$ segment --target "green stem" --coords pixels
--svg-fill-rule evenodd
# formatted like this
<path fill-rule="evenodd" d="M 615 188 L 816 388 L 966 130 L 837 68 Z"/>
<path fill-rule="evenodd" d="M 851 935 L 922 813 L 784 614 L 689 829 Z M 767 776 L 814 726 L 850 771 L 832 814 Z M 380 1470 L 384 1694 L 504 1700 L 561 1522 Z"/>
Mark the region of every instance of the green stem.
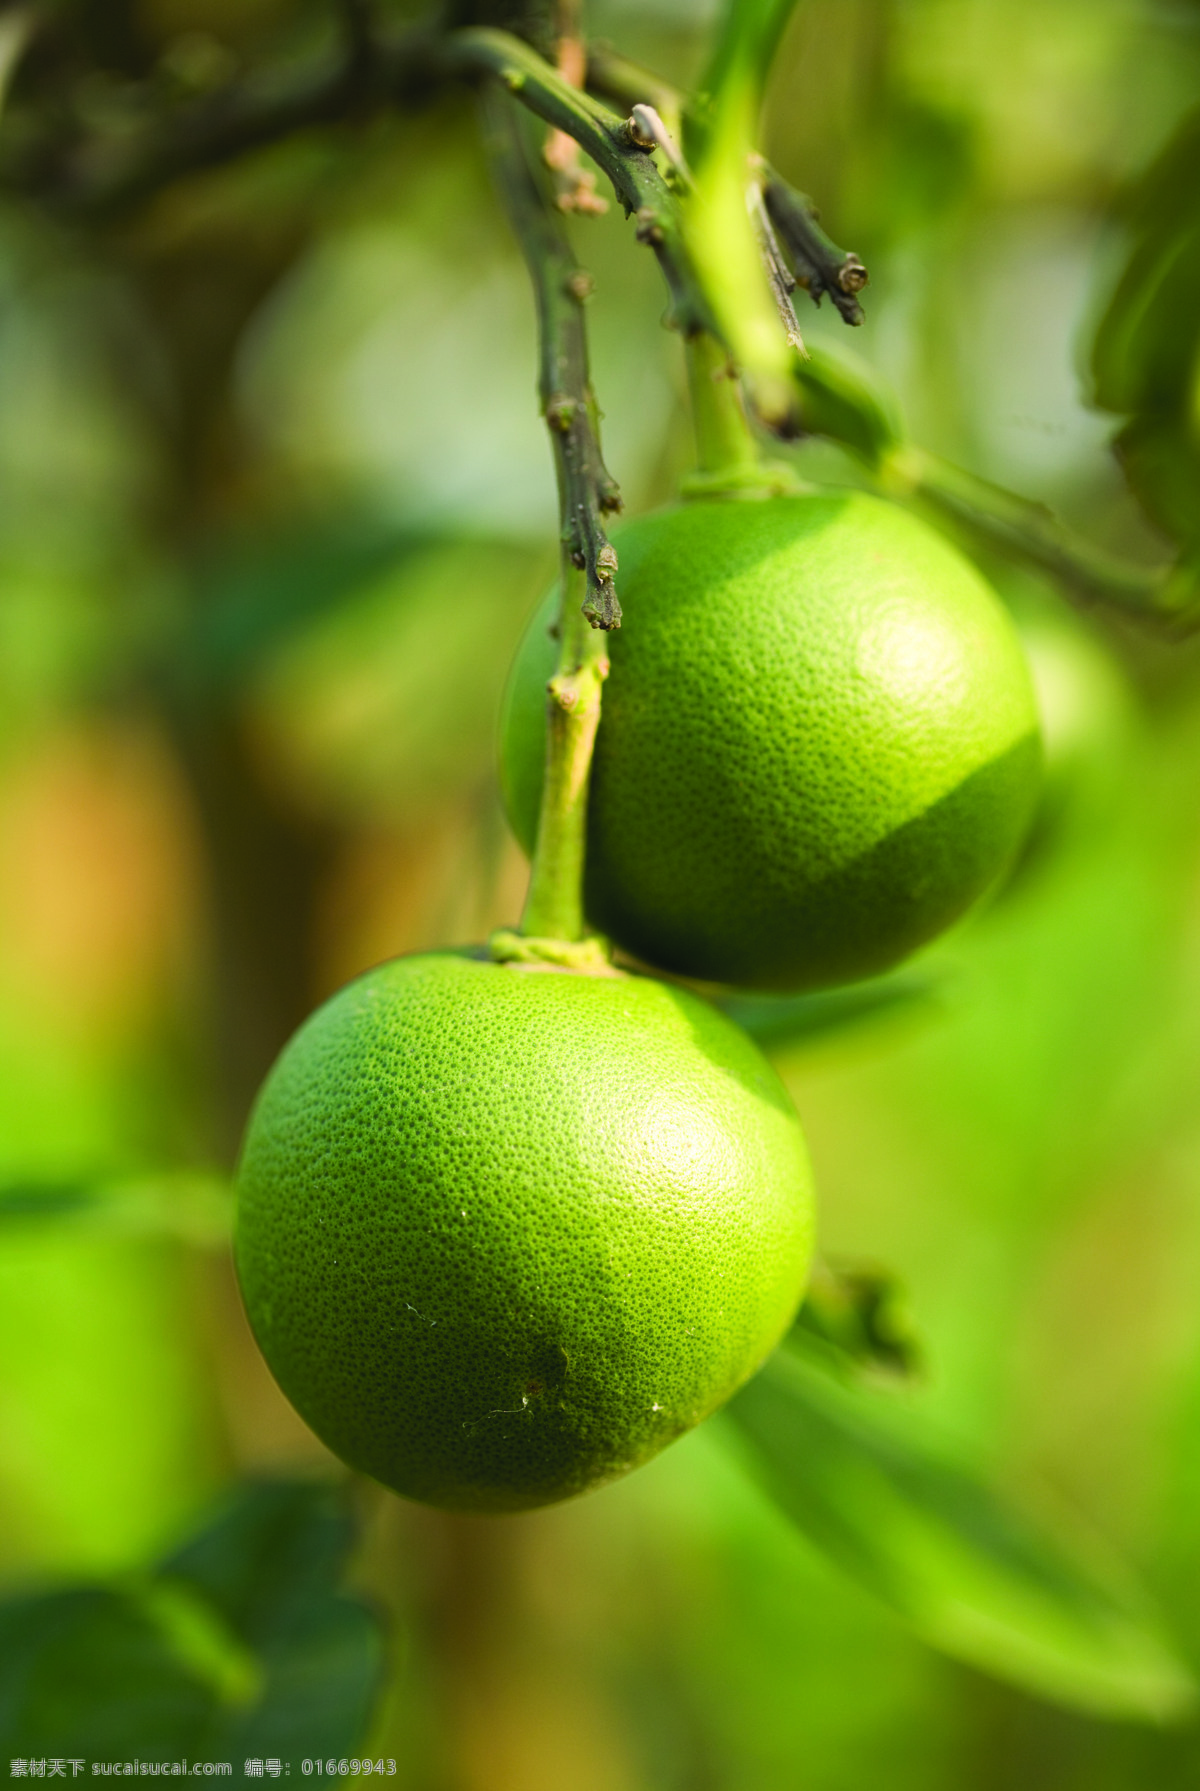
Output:
<path fill-rule="evenodd" d="M 748 423 L 738 380 L 723 345 L 707 332 L 692 337 L 685 346 L 690 401 L 696 441 L 698 472 L 707 475 L 721 475 L 758 467 L 759 450 Z"/>
<path fill-rule="evenodd" d="M 700 332 L 685 341 L 689 390 L 697 452 L 697 470 L 680 481 L 684 498 L 764 498 L 804 489 L 792 467 L 763 457 L 748 420 L 738 379 L 723 345 L 709 332 Z"/>
<path fill-rule="evenodd" d="M 529 46 L 505 32 L 485 27 L 454 31 L 436 44 L 436 63 L 446 74 L 465 79 L 496 78 L 527 110 L 573 137 L 602 170 L 627 213 L 636 217 L 638 239 L 653 248 L 671 295 L 671 321 L 687 338 L 699 330 L 716 330 L 715 322 L 686 248 L 676 200 L 647 148 L 630 133 L 628 122 L 586 93 L 571 86 Z"/>
<path fill-rule="evenodd" d="M 562 555 L 558 666 L 548 686 L 546 769 L 530 887 L 519 935 L 504 932 L 493 939 L 493 951 L 499 957 L 542 958 L 597 968 L 604 956 L 587 936 L 583 899 L 588 783 L 608 661 L 604 633 L 621 625 L 613 579 L 618 560 L 602 526 L 604 513 L 620 508 L 620 495 L 603 462 L 598 437 L 598 414 L 590 383 L 583 308 L 591 282 L 575 259 L 540 164 L 535 160 L 518 110 L 498 86 L 488 82 L 481 96 L 488 156 L 534 285 L 539 323 L 539 394 L 554 453 L 559 495 Z"/>
<path fill-rule="evenodd" d="M 678 141 L 682 128 L 684 101 L 681 92 L 652 71 L 620 54 L 609 44 L 592 42 L 587 45 L 587 84 L 589 89 L 627 108 L 640 103 L 653 106 L 674 138 Z"/>
<path fill-rule="evenodd" d="M 530 885 L 521 924 L 521 934 L 531 939 L 577 943 L 588 938 L 583 902 L 588 788 L 592 756 L 601 710 L 602 685 L 609 669 L 604 636 L 587 625 L 580 604 L 584 576 L 563 557 L 559 666 L 547 689 L 547 739 L 546 768 Z"/>

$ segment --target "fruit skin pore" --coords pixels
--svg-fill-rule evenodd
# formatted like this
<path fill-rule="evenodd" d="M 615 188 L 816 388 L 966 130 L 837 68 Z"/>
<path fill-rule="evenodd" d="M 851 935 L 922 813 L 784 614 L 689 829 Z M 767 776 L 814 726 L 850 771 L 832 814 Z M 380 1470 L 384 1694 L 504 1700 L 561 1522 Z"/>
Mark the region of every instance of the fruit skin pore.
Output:
<path fill-rule="evenodd" d="M 310 1018 L 285 1048 L 258 1097 L 239 1163 L 235 1258 L 249 1320 L 271 1369 L 300 1414 L 342 1459 L 407 1496 L 449 1508 L 504 1511 L 550 1503 L 600 1485 L 639 1465 L 722 1403 L 759 1367 L 790 1323 L 803 1292 L 813 1243 L 811 1179 L 802 1132 L 785 1090 L 752 1041 L 704 1000 L 647 978 L 501 966 L 462 952 L 399 958 L 357 979 Z"/>
<path fill-rule="evenodd" d="M 855 491 L 824 491 L 757 502 L 697 502 L 652 514 L 615 532 L 624 625 L 609 643 L 611 662 L 592 770 L 585 897 L 589 921 L 645 963 L 698 979 L 764 989 L 808 989 L 854 980 L 887 970 L 959 917 L 1013 858 L 1032 811 L 1041 771 L 1036 709 L 1029 672 L 1008 613 L 968 562 L 930 528 L 894 505 Z M 533 848 L 543 771 L 545 686 L 554 666 L 553 591 L 525 634 L 510 678 L 502 727 L 502 778 L 510 820 L 523 846 Z"/>

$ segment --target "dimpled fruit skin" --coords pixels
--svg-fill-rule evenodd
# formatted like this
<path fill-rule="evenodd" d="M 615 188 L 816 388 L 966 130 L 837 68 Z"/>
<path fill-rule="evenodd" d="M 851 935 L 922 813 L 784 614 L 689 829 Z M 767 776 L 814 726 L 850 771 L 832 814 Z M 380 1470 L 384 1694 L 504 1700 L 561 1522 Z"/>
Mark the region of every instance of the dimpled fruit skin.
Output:
<path fill-rule="evenodd" d="M 252 1114 L 238 1175 L 237 1267 L 250 1322 L 279 1384 L 318 1435 L 344 1460 L 407 1496 L 455 1509 L 512 1510 L 569 1497 L 636 1467 L 719 1405 L 756 1370 L 791 1320 L 803 1290 L 812 1244 L 811 1180 L 802 1133 L 784 1089 L 753 1043 L 707 1002 L 649 979 L 516 969 L 458 952 L 399 958 L 353 982 L 310 1018 L 280 1055 Z"/>
<path fill-rule="evenodd" d="M 760 502 L 699 502 L 647 516 L 615 533 L 624 624 L 614 636 L 591 784 L 586 901 L 591 922 L 645 962 L 696 978 L 763 988 L 812 988 L 871 975 L 890 967 L 957 918 L 1000 872 L 1017 848 L 1037 797 L 1040 761 L 1034 690 L 1008 613 L 966 560 L 923 523 L 884 501 L 848 491 Z M 527 851 L 535 835 L 543 768 L 544 692 L 556 652 L 547 631 L 557 597 L 551 592 L 520 647 L 504 703 L 502 774 L 510 820 Z"/>

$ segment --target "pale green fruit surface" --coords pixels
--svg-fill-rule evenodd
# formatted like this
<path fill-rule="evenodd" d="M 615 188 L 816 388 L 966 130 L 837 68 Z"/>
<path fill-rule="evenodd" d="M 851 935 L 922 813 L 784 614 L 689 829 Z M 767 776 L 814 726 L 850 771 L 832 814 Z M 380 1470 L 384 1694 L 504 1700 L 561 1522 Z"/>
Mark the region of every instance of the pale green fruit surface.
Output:
<path fill-rule="evenodd" d="M 503 967 L 464 953 L 400 958 L 356 980 L 312 1016 L 286 1047 L 264 1086 L 248 1129 L 238 1175 L 237 1266 L 250 1323 L 281 1387 L 314 1430 L 344 1460 L 407 1496 L 453 1508 L 506 1511 L 576 1495 L 636 1467 L 723 1402 L 757 1369 L 791 1321 L 803 1291 L 812 1246 L 812 1183 L 800 1124 L 776 1075 L 747 1036 L 703 1000 L 649 979 Z"/>
<path fill-rule="evenodd" d="M 699 502 L 647 516 L 616 532 L 624 626 L 613 636 L 591 784 L 586 899 L 590 921 L 636 957 L 677 974 L 752 987 L 800 990 L 853 980 L 887 970 L 954 921 L 1000 875 L 1018 846 L 1037 798 L 1040 758 L 1035 698 L 1018 637 L 1004 607 L 967 561 L 930 528 L 893 505 L 859 493 L 828 491 L 761 502 Z M 502 774 L 510 820 L 527 851 L 535 837 L 543 769 L 545 686 L 555 664 L 552 592 L 520 646 L 504 704 Z"/>

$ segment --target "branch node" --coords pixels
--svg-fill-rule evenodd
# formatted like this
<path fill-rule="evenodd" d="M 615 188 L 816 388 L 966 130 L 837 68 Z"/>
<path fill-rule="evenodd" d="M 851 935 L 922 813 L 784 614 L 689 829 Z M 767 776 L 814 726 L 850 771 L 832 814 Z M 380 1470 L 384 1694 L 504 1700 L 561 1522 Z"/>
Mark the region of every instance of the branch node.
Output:
<path fill-rule="evenodd" d="M 660 246 L 666 239 L 659 213 L 652 207 L 645 206 L 639 209 L 636 215 L 636 236 L 639 243 Z"/>
<path fill-rule="evenodd" d="M 565 435 L 570 431 L 579 407 L 577 399 L 566 393 L 555 392 L 547 400 L 545 406 L 545 419 L 549 428 L 556 433 Z"/>
<path fill-rule="evenodd" d="M 557 675 L 549 680 L 546 687 L 548 696 L 563 711 L 570 712 L 576 705 L 580 696 L 580 691 L 572 679 L 565 675 Z"/>
<path fill-rule="evenodd" d="M 593 629 L 602 632 L 613 632 L 621 627 L 623 611 L 609 580 L 599 584 L 590 593 L 582 608 L 582 614 Z M 604 665 L 607 675 L 608 661 L 599 662 Z"/>

